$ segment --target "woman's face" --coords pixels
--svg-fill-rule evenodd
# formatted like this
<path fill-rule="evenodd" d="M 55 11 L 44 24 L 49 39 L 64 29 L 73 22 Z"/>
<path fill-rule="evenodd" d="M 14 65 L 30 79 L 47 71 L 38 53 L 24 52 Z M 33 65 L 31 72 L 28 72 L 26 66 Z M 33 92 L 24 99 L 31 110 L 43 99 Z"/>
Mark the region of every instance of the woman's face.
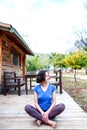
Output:
<path fill-rule="evenodd" d="M 48 83 L 50 79 L 49 73 L 47 71 L 45 74 L 45 82 L 47 82 Z"/>

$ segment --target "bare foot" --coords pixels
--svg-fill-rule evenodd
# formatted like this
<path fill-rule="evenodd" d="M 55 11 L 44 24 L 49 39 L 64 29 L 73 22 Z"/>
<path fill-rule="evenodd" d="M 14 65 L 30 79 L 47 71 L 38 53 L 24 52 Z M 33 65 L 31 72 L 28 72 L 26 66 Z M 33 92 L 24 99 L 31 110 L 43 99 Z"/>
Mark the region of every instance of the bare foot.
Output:
<path fill-rule="evenodd" d="M 54 129 L 56 126 L 56 122 L 51 120 L 48 120 L 48 124 L 52 126 Z"/>
<path fill-rule="evenodd" d="M 42 123 L 42 121 L 41 120 L 37 120 L 37 124 L 39 127 Z"/>

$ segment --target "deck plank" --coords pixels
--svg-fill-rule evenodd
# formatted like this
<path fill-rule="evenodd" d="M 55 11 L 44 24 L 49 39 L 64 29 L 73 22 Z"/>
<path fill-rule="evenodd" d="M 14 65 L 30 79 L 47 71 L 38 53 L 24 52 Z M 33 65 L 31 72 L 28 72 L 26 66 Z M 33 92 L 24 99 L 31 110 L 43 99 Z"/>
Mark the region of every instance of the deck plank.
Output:
<path fill-rule="evenodd" d="M 33 93 L 31 92 L 27 95 L 23 94 L 20 96 L 16 95 L 18 94 L 11 95 L 13 94 L 7 94 L 6 96 L 0 95 L 0 129 L 6 130 L 8 129 L 13 130 L 11 129 L 19 130 L 23 129 L 27 130 L 31 129 L 30 130 L 38 129 L 36 130 L 42 129 L 49 130 L 53 129 L 52 127 L 44 124 L 42 124 L 39 128 L 36 124 L 35 119 L 29 116 L 24 110 L 24 108 L 26 104 L 30 104 L 34 105 L 33 102 Z M 85 113 L 73 99 L 63 90 L 63 92 L 62 94 L 56 93 L 57 99 L 56 97 L 56 102 L 59 103 L 64 103 L 66 107 L 65 111 L 61 114 L 55 118 L 55 120 L 57 123 L 57 127 L 54 129 L 68 130 L 68 129 L 73 130 L 71 129 L 77 130 L 75 129 L 87 130 L 87 113 Z"/>

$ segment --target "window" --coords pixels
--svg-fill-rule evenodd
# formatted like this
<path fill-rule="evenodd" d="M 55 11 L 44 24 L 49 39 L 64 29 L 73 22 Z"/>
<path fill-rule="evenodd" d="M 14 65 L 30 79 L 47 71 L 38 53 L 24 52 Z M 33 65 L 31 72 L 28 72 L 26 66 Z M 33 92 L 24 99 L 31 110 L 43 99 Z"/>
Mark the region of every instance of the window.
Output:
<path fill-rule="evenodd" d="M 12 57 L 11 55 L 13 65 L 17 65 L 21 66 L 21 55 L 15 51 L 12 52 Z"/>
<path fill-rule="evenodd" d="M 18 65 L 18 53 L 17 52 L 13 52 L 13 63 L 14 65 Z"/>

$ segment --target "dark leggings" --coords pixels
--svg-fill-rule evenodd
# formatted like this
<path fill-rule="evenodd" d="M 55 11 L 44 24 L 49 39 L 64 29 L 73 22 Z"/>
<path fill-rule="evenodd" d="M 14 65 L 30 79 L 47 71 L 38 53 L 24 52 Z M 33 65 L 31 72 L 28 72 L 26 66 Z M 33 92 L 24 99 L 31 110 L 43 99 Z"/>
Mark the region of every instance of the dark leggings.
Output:
<path fill-rule="evenodd" d="M 25 107 L 25 111 L 31 116 L 37 119 L 38 120 L 42 120 L 42 115 L 36 108 L 31 105 L 26 105 Z M 48 116 L 50 120 L 51 119 L 55 117 L 64 111 L 65 107 L 66 106 L 62 103 L 61 103 L 57 105 L 50 111 L 50 112 Z"/>

